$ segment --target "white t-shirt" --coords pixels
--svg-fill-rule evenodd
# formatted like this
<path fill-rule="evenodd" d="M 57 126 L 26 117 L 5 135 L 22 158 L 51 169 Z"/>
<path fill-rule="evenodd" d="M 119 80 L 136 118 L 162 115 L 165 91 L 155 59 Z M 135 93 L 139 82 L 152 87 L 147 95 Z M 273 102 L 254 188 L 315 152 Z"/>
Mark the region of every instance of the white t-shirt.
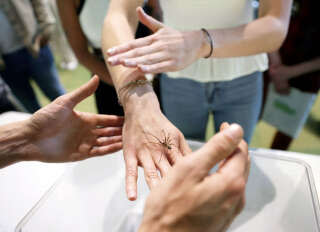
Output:
<path fill-rule="evenodd" d="M 161 5 L 163 12 L 164 23 L 173 28 L 180 30 L 198 30 L 202 28 L 210 29 L 229 28 L 245 24 L 253 20 L 254 11 L 250 0 L 229 0 L 225 1 L 219 0 L 160 0 Z M 200 82 L 219 81 L 228 81 L 258 71 L 265 71 L 268 67 L 268 59 L 266 54 L 259 54 L 251 56 L 228 58 L 220 58 L 200 59 L 185 69 L 177 72 L 172 72 L 168 73 L 169 76 L 175 78 L 189 78 Z"/>
<path fill-rule="evenodd" d="M 109 5 L 109 0 L 86 0 L 84 4 L 83 8 L 80 14 L 80 22 L 82 29 L 90 44 L 91 45 L 95 48 L 101 48 L 101 44 L 102 30 L 105 16 L 106 16 Z"/>

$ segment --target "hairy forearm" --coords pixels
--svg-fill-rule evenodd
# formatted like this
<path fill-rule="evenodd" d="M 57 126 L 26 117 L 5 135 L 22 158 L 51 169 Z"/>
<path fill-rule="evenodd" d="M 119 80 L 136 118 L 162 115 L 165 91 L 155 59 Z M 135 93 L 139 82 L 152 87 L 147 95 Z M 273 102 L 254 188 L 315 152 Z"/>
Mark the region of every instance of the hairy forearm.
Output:
<path fill-rule="evenodd" d="M 26 121 L 19 122 L 10 124 L 0 127 L 0 169 L 10 165 L 23 160 L 28 160 L 28 152 L 30 141 L 30 137 L 28 136 L 28 132 L 26 128 Z"/>

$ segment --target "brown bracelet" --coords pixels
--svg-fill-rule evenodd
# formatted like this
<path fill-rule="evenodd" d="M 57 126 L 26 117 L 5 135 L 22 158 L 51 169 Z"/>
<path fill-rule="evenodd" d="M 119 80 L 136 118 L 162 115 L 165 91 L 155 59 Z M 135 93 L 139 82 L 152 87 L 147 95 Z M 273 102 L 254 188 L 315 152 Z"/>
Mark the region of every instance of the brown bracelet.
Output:
<path fill-rule="evenodd" d="M 203 58 L 207 58 L 206 59 L 211 57 L 213 53 L 213 47 L 214 43 L 212 38 L 210 34 L 205 28 L 201 28 L 201 31 L 205 33 L 207 37 L 210 44 L 210 51 L 208 56 L 207 56 Z"/>
<path fill-rule="evenodd" d="M 125 90 L 126 89 L 138 86 L 142 86 L 146 84 L 152 85 L 152 81 L 139 79 L 140 80 L 137 80 L 131 81 L 121 87 L 118 91 L 118 101 L 120 105 L 122 105 L 120 101 L 120 98 L 121 92 Z"/>

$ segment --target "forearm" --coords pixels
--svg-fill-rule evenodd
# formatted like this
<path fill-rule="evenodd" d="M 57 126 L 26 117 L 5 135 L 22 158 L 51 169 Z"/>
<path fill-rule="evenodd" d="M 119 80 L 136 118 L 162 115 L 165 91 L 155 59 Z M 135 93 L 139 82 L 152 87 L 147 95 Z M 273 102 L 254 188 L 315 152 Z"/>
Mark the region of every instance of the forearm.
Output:
<path fill-rule="evenodd" d="M 120 0 L 113 0 L 110 4 L 108 13 L 105 19 L 102 34 L 102 47 L 105 56 L 105 60 L 107 60 L 106 51 L 110 48 L 123 43 L 133 40 L 138 23 L 138 19 L 136 15 L 135 8 L 140 5 L 142 5 L 143 1 L 132 1 L 132 3 L 123 3 L 126 1 Z M 119 66 L 108 66 L 114 85 L 117 90 L 131 79 L 137 79 L 139 75 L 135 69 L 130 69 L 125 67 Z M 107 66 L 109 64 L 106 62 Z"/>
<path fill-rule="evenodd" d="M 301 63 L 298 64 L 293 66 L 292 68 L 294 68 L 295 72 L 295 76 L 299 76 L 310 73 L 317 71 L 320 71 L 320 57 L 319 57 L 312 60 Z"/>
<path fill-rule="evenodd" d="M 247 24 L 232 28 L 224 29 L 208 30 L 214 40 L 214 48 L 213 57 L 230 57 L 247 56 L 262 53 L 268 53 L 279 49 L 286 36 L 289 22 L 292 0 L 265 0 L 260 2 L 259 18 Z"/>
<path fill-rule="evenodd" d="M 114 46 L 133 40 L 138 23 L 138 19 L 135 11 L 136 7 L 143 4 L 142 0 L 125 3 L 130 5 L 125 7 L 127 10 L 122 9 L 121 2 L 113 1 L 110 4 L 109 10 L 105 19 L 102 35 L 102 44 L 103 52 Z M 123 105 L 126 115 L 128 111 L 132 112 L 138 108 L 152 107 L 156 109 L 160 109 L 157 98 L 151 86 L 147 85 L 143 85 L 128 90 L 123 98 L 120 96 L 120 100 Z M 126 84 L 131 81 L 139 79 L 145 79 L 144 75 L 139 72 L 137 68 L 129 68 L 121 66 L 112 66 L 107 63 L 110 74 L 115 87 L 119 95 L 119 90 Z M 106 61 L 108 58 L 105 51 L 104 53 Z"/>
<path fill-rule="evenodd" d="M 26 127 L 26 121 L 21 121 L 23 122 L 18 122 L 6 125 L 0 127 L 0 169 L 20 161 L 27 160 L 29 159 L 29 154 L 28 150 L 29 150 L 30 139 L 29 134 Z"/>

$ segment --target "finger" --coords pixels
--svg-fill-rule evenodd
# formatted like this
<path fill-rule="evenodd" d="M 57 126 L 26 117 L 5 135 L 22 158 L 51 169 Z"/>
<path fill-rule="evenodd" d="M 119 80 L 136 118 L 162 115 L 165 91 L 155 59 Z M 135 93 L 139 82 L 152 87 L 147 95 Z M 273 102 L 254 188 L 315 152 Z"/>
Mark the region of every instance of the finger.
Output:
<path fill-rule="evenodd" d="M 158 31 L 160 29 L 165 26 L 162 23 L 150 16 L 145 13 L 142 7 L 138 7 L 137 10 L 139 21 L 154 32 Z"/>
<path fill-rule="evenodd" d="M 110 56 L 107 61 L 111 65 L 115 65 L 120 64 L 118 58 L 116 57 L 115 56 L 119 54 L 124 53 L 136 48 L 145 47 L 151 45 L 153 41 L 153 35 L 142 38 L 136 39 L 121 45 L 108 49 L 107 54 L 109 56 Z"/>
<path fill-rule="evenodd" d="M 154 162 L 152 158 L 148 153 L 149 152 L 141 151 L 140 152 L 138 157 L 141 164 L 144 169 L 145 178 L 148 185 L 150 189 L 151 189 L 157 185 L 160 179 Z"/>
<path fill-rule="evenodd" d="M 121 62 L 124 66 L 129 67 L 135 67 L 138 65 L 153 65 L 158 63 L 163 62 L 169 59 L 169 57 L 166 52 L 157 52 L 155 53 L 149 54 L 142 56 L 129 59 L 125 59 L 122 61 Z"/>
<path fill-rule="evenodd" d="M 173 60 L 168 60 L 156 64 L 148 65 L 138 65 L 139 70 L 144 73 L 149 74 L 155 74 L 165 72 L 175 71 L 174 67 L 175 63 Z"/>
<path fill-rule="evenodd" d="M 95 114 L 96 126 L 105 127 L 119 127 L 123 125 L 124 121 L 124 117 L 120 116 L 112 115 L 99 115 Z"/>
<path fill-rule="evenodd" d="M 222 131 L 226 129 L 230 126 L 229 123 L 225 122 L 223 122 L 220 127 L 220 131 Z"/>
<path fill-rule="evenodd" d="M 233 155 L 226 160 L 223 166 L 222 165 L 218 171 L 218 172 L 232 177 L 236 176 L 237 177 L 244 177 L 246 181 L 247 180 L 248 172 L 250 167 L 250 163 L 248 157 L 248 148 L 247 144 L 243 141 L 241 141 L 239 145 L 237 150 L 235 151 Z"/>
<path fill-rule="evenodd" d="M 107 127 L 103 128 L 100 128 L 92 130 L 92 133 L 95 135 L 100 137 L 113 136 L 121 135 L 122 133 L 122 127 Z"/>
<path fill-rule="evenodd" d="M 66 105 L 67 103 L 70 108 L 73 108 L 80 102 L 91 95 L 95 92 L 99 84 L 99 80 L 98 76 L 95 75 L 92 79 L 88 81 L 88 82 L 77 89 L 61 97 L 63 97 L 64 98 Z"/>
<path fill-rule="evenodd" d="M 138 168 L 138 162 L 136 158 L 136 157 L 131 154 L 129 155 L 131 156 L 125 155 L 124 158 L 125 156 L 126 174 L 126 188 L 127 196 L 129 200 L 133 201 L 137 199 L 137 188 Z M 127 152 L 126 152 L 127 154 L 129 153 Z"/>
<path fill-rule="evenodd" d="M 110 145 L 116 143 L 122 142 L 122 136 L 114 136 L 110 137 L 100 137 L 96 139 L 96 145 L 99 146 L 103 146 Z"/>
<path fill-rule="evenodd" d="M 89 154 L 91 156 L 100 156 L 113 153 L 122 149 L 122 142 L 117 142 L 119 143 L 115 143 L 108 145 L 104 146 L 100 146 L 94 147 L 92 148 Z"/>
<path fill-rule="evenodd" d="M 188 156 L 191 160 L 197 164 L 197 168 L 196 173 L 198 173 L 200 179 L 206 176 L 212 167 L 213 167 L 219 162 L 225 159 L 231 155 L 236 149 L 241 141 L 243 137 L 243 131 L 241 127 L 236 124 L 232 124 L 231 126 L 223 131 L 218 133 L 211 138 L 206 144 L 191 156 Z"/>
<path fill-rule="evenodd" d="M 166 175 L 169 171 L 171 167 L 170 163 L 168 161 L 163 153 L 160 152 L 153 155 L 153 160 L 155 164 L 157 169 L 160 171 L 161 177 L 167 176 Z"/>
<path fill-rule="evenodd" d="M 179 142 L 179 144 L 180 150 L 183 156 L 187 155 L 192 153 L 192 150 L 186 141 L 183 135 L 182 136 L 182 137 Z"/>

